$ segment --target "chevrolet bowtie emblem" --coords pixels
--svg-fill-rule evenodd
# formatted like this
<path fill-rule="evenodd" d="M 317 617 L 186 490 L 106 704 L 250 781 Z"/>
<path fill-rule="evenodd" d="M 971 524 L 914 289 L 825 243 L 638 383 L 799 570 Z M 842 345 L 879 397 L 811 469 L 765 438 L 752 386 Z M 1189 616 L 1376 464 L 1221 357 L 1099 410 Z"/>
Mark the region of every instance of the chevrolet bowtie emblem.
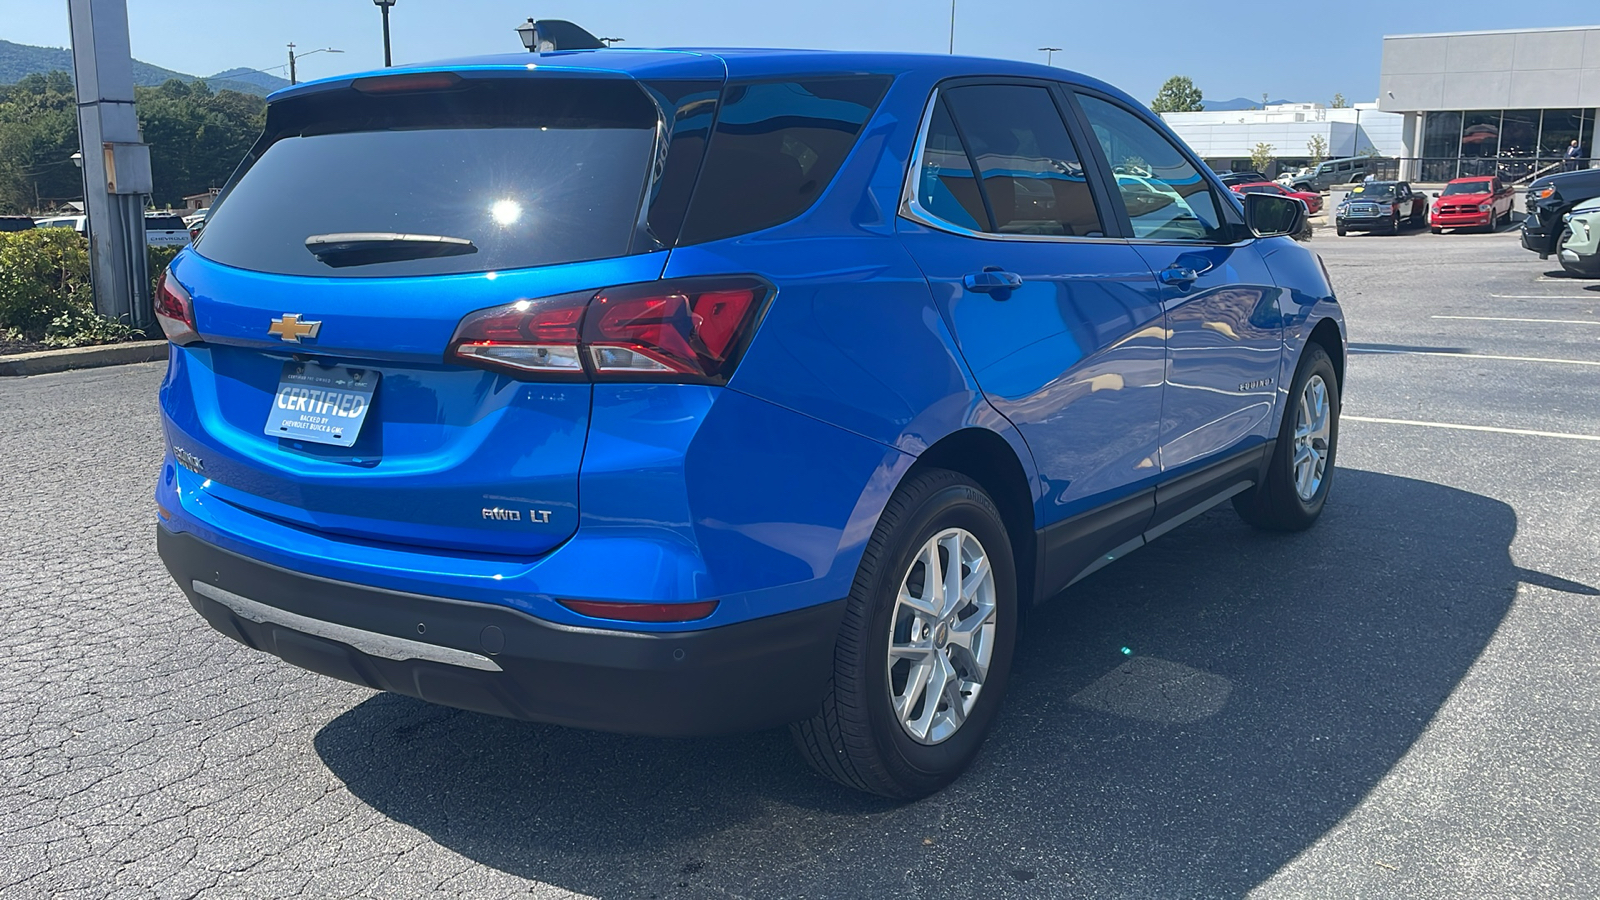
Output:
<path fill-rule="evenodd" d="M 285 314 L 280 318 L 271 320 L 268 333 L 279 336 L 283 341 L 298 343 L 304 338 L 315 338 L 319 332 L 322 321 L 301 321 L 299 314 Z"/>

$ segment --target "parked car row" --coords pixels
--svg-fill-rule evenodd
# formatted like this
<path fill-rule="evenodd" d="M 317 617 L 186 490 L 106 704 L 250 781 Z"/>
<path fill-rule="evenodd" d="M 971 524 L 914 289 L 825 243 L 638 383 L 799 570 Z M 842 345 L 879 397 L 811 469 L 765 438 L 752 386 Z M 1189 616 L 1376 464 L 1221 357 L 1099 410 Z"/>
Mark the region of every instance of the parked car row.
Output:
<path fill-rule="evenodd" d="M 187 246 L 198 232 L 187 227 L 184 219 L 175 214 L 167 213 L 148 213 L 145 218 L 146 238 L 148 246 Z M 87 233 L 87 215 L 67 215 L 35 218 L 23 216 L 12 216 L 0 217 L 0 232 L 28 230 L 35 228 L 69 228 L 81 234 Z"/>
<path fill-rule="evenodd" d="M 1600 170 L 1591 169 L 1549 175 L 1536 180 L 1529 187 L 1521 235 L 1522 246 L 1546 260 L 1554 254 L 1568 273 L 1585 277 L 1600 277 L 1600 261 L 1596 257 L 1596 229 L 1600 224 Z"/>

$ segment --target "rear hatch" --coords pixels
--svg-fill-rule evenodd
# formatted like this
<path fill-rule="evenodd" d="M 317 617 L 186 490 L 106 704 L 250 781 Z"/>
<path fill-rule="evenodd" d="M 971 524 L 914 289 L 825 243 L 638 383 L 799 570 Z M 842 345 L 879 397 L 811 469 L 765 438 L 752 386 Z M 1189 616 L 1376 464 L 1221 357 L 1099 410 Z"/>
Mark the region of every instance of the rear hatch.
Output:
<path fill-rule="evenodd" d="M 212 209 L 200 239 L 174 262 L 168 277 L 189 295 L 197 341 L 180 347 L 163 398 L 173 443 L 203 495 L 295 525 L 374 541 L 523 555 L 542 553 L 571 536 L 578 522 L 578 476 L 589 420 L 591 385 L 583 379 L 530 381 L 445 361 L 460 320 L 474 311 L 520 301 L 660 278 L 669 242 L 652 233 L 651 217 L 666 154 L 661 93 L 627 77 L 521 76 L 513 79 L 469 72 L 378 76 L 281 99 L 270 108 L 266 134 Z"/>

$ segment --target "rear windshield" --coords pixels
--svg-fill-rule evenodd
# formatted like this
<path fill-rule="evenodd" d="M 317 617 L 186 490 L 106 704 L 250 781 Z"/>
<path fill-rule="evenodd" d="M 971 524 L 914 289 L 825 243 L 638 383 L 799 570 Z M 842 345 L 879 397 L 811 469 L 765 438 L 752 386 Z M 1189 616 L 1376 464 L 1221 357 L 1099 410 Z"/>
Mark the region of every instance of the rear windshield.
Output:
<path fill-rule="evenodd" d="M 184 230 L 185 228 L 181 218 L 176 216 L 148 216 L 146 220 L 146 230 Z"/>
<path fill-rule="evenodd" d="M 1458 182 L 1448 183 L 1442 193 L 1446 195 L 1467 194 L 1478 194 L 1489 193 L 1491 189 L 1491 182 L 1486 181 Z"/>
<path fill-rule="evenodd" d="M 657 133 L 658 109 L 636 82 L 627 81 L 526 79 L 460 83 L 455 89 L 416 93 L 373 94 L 350 89 L 283 100 L 270 111 L 266 136 L 210 212 L 196 251 L 217 263 L 258 271 L 305 276 L 358 277 L 430 275 L 540 266 L 621 256 L 631 252 Z M 320 247 L 358 239 L 366 251 L 338 255 L 308 251 L 307 240 Z M 428 254 L 420 238 L 449 238 L 449 254 Z M 387 241 L 393 252 L 365 252 Z"/>

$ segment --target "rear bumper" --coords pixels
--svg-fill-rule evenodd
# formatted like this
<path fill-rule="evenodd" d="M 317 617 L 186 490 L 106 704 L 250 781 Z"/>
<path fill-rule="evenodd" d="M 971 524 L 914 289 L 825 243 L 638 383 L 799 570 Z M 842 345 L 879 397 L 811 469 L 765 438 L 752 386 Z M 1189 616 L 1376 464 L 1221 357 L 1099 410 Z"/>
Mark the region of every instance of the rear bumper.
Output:
<path fill-rule="evenodd" d="M 449 706 L 509 717 L 603 730 L 666 736 L 706 735 L 770 728 L 811 715 L 820 705 L 832 668 L 835 637 L 843 614 L 843 600 L 702 631 L 646 633 L 576 627 L 547 622 L 505 606 L 385 590 L 298 573 L 241 556 L 158 525 L 158 552 L 193 607 L 218 631 L 244 644 L 320 674 Z"/>

